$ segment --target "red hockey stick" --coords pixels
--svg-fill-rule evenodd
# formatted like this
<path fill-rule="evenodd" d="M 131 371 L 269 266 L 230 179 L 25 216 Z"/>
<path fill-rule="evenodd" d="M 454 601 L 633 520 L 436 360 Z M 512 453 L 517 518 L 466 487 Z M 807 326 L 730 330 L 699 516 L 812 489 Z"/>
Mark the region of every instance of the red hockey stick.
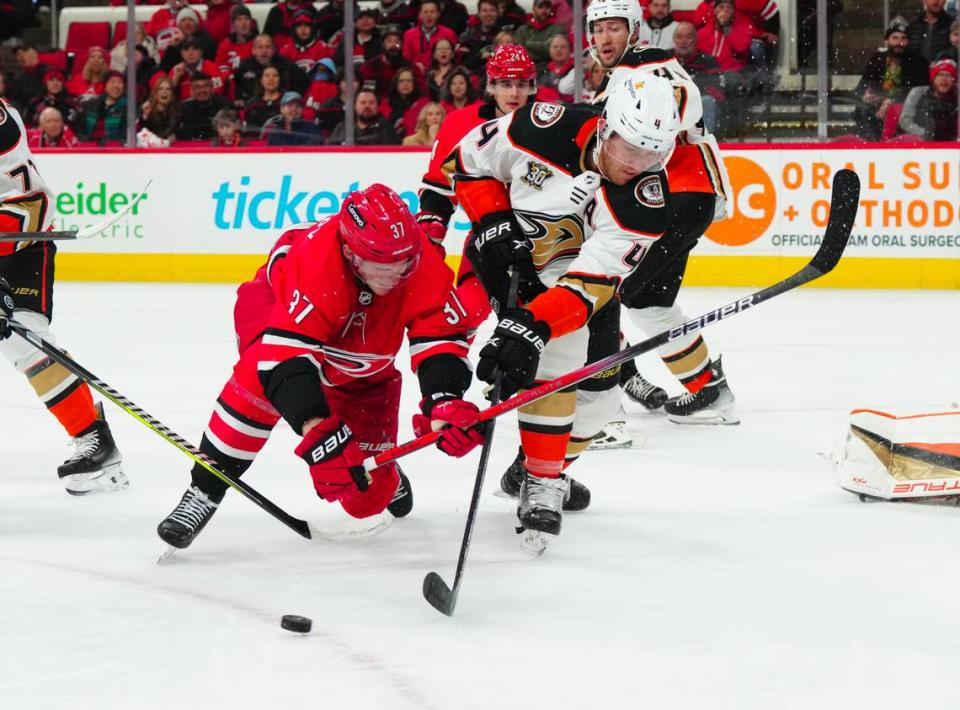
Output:
<path fill-rule="evenodd" d="M 818 278 L 832 270 L 841 258 L 853 226 L 859 204 L 860 182 L 855 172 L 843 169 L 837 172 L 834 177 L 829 220 L 819 249 L 811 260 L 803 269 L 784 280 L 762 290 L 720 307 L 605 358 L 519 393 L 507 400 L 483 410 L 478 417 L 479 422 L 487 421 L 591 377 L 596 374 L 689 333 L 699 330 Z M 365 460 L 363 465 L 368 471 L 431 445 L 439 438 L 440 432 L 435 431 L 387 450 Z"/>

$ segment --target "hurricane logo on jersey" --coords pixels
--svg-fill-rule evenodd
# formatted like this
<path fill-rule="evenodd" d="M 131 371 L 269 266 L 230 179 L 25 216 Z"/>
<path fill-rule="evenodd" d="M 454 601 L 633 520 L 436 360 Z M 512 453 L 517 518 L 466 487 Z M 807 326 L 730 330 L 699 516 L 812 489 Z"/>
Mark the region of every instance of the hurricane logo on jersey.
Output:
<path fill-rule="evenodd" d="M 553 171 L 543 164 L 535 161 L 529 161 L 527 172 L 521 179 L 524 183 L 537 190 L 542 190 L 544 181 L 553 176 Z"/>
<path fill-rule="evenodd" d="M 661 182 L 659 176 L 655 175 L 650 175 L 638 181 L 635 190 L 635 195 L 637 199 L 642 205 L 653 208 L 659 208 L 665 206 L 665 199 Z"/>
<path fill-rule="evenodd" d="M 534 104 L 531 113 L 531 120 L 537 127 L 544 128 L 548 127 L 559 121 L 565 111 L 565 107 L 559 104 L 538 102 Z"/>
<path fill-rule="evenodd" d="M 351 377 L 359 378 L 368 377 L 380 372 L 391 365 L 394 359 L 394 355 L 386 355 L 370 353 L 358 353 L 323 345 L 324 363 Z"/>
<path fill-rule="evenodd" d="M 526 236 L 533 242 L 533 263 L 538 272 L 557 259 L 575 256 L 580 250 L 585 238 L 583 218 L 575 214 L 557 216 L 527 211 L 515 210 L 516 215 Z"/>

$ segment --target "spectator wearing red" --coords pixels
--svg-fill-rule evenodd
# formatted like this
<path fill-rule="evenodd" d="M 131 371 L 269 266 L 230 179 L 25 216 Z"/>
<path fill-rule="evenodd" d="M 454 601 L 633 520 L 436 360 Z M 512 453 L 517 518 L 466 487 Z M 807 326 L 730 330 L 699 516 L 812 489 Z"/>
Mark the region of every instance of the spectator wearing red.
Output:
<path fill-rule="evenodd" d="M 255 96 L 248 101 L 243 112 L 244 126 L 246 135 L 258 136 L 265 122 L 280 113 L 280 103 L 284 92 L 281 83 L 280 71 L 275 66 L 266 66 L 261 74 Z"/>
<path fill-rule="evenodd" d="M 404 0 L 380 0 L 380 5 L 377 24 L 384 25 L 391 25 L 399 27 L 403 31 L 409 29 L 415 24 L 417 16 L 415 9 L 409 3 Z"/>
<path fill-rule="evenodd" d="M 169 0 L 165 5 L 153 13 L 146 25 L 147 33 L 156 39 L 160 51 L 164 50 L 170 42 L 177 29 L 177 15 L 179 11 L 188 5 L 187 0 Z"/>
<path fill-rule="evenodd" d="M 476 15 L 470 17 L 468 28 L 459 38 L 459 43 L 462 54 L 462 63 L 472 72 L 483 73 L 486 62 L 492 54 L 494 41 L 503 24 L 499 15 L 497 0 L 479 0 Z"/>
<path fill-rule="evenodd" d="M 86 99 L 97 96 L 103 93 L 107 75 L 110 71 L 106 51 L 100 47 L 91 47 L 88 52 L 87 58 L 79 73 L 75 73 L 70 79 L 67 85 L 68 92 L 82 101 Z"/>
<path fill-rule="evenodd" d="M 328 57 L 319 61 L 315 69 L 314 79 L 309 88 L 304 107 L 304 117 L 308 120 L 314 120 L 319 109 L 331 99 L 337 96 L 338 92 L 336 77 L 337 73 L 334 61 Z"/>
<path fill-rule="evenodd" d="M 674 47 L 671 53 L 691 77 L 700 91 L 703 110 L 703 119 L 705 126 L 710 133 L 717 133 L 719 111 L 726 104 L 726 95 L 724 85 L 724 78 L 720 70 L 719 64 L 715 58 L 697 49 L 697 31 L 691 22 L 677 22 L 673 36 Z"/>
<path fill-rule="evenodd" d="M 570 42 L 565 34 L 557 34 L 551 40 L 549 46 L 549 53 L 550 59 L 539 73 L 537 81 L 538 90 L 549 88 L 557 91 L 559 101 L 572 102 L 574 98 L 572 94 L 560 92 L 559 84 L 573 69 L 574 62 L 571 53 Z"/>
<path fill-rule="evenodd" d="M 282 48 L 290 40 L 296 19 L 305 14 L 309 16 L 309 23 L 312 30 L 316 23 L 317 17 L 317 12 L 309 0 L 282 0 L 274 5 L 270 10 L 265 21 L 263 32 L 270 35 L 277 46 Z"/>
<path fill-rule="evenodd" d="M 147 100 L 141 108 L 140 128 L 148 130 L 160 140 L 169 140 L 175 138 L 174 133 L 180 121 L 180 103 L 172 80 L 167 76 L 160 75 L 154 82 Z"/>
<path fill-rule="evenodd" d="M 192 86 L 191 79 L 196 73 L 203 73 L 211 78 L 213 92 L 218 95 L 224 94 L 226 86 L 226 77 L 222 76 L 217 65 L 203 57 L 200 43 L 194 38 L 187 38 L 180 44 L 180 55 L 182 60 L 169 70 L 169 76 L 182 101 L 191 97 Z"/>
<path fill-rule="evenodd" d="M 293 17 L 290 41 L 279 49 L 279 54 L 294 63 L 308 76 L 312 76 L 318 61 L 333 56 L 333 49 L 316 36 L 314 20 L 314 15 L 301 9 L 296 12 Z"/>
<path fill-rule="evenodd" d="M 256 25 L 248 8 L 244 5 L 234 5 L 230 12 L 232 32 L 219 44 L 215 60 L 221 73 L 231 76 L 237 71 L 241 62 L 252 55 L 253 42 L 256 32 Z"/>
<path fill-rule="evenodd" d="M 549 61 L 549 53 L 548 49 L 550 40 L 558 34 L 566 34 L 565 28 L 553 20 L 552 0 L 534 0 L 533 12 L 526 22 L 514 31 L 514 39 L 517 44 L 523 46 L 536 64 L 542 64 Z"/>
<path fill-rule="evenodd" d="M 403 33 L 398 27 L 388 27 L 383 34 L 383 52 L 378 56 L 363 63 L 360 68 L 359 74 L 365 85 L 370 84 L 378 96 L 383 96 L 392 84 L 396 72 L 402 68 L 411 67 L 417 78 L 417 84 L 425 91 L 426 85 L 424 76 L 421 70 L 404 57 L 402 51 Z"/>
<path fill-rule="evenodd" d="M 376 26 L 380 14 L 376 10 L 367 8 L 360 10 L 355 19 L 354 45 L 352 53 L 352 60 L 355 64 L 360 64 L 382 53 L 382 41 L 380 33 Z M 334 62 L 339 66 L 344 66 L 344 53 L 343 32 L 338 32 L 330 43 L 335 46 Z"/>
<path fill-rule="evenodd" d="M 225 39 L 231 31 L 231 12 L 233 5 L 233 0 L 207 0 L 207 6 L 206 17 L 203 24 L 204 28 L 217 45 Z"/>
<path fill-rule="evenodd" d="M 426 76 L 428 91 L 431 100 L 436 101 L 440 100 L 441 91 L 447 77 L 454 67 L 454 45 L 447 40 L 442 39 L 434 44 L 431 64 Z"/>
<path fill-rule="evenodd" d="M 14 50 L 19 69 L 8 87 L 9 94 L 14 104 L 21 108 L 26 106 L 30 100 L 42 92 L 44 88 L 44 77 L 49 67 L 39 61 L 39 54 L 33 46 L 24 44 L 19 46 Z"/>
<path fill-rule="evenodd" d="M 71 128 L 65 124 L 63 116 L 58 109 L 52 106 L 47 106 L 40 114 L 38 118 L 38 130 L 30 133 L 29 148 L 74 148 L 79 145 L 79 141 Z"/>
<path fill-rule="evenodd" d="M 418 86 L 413 69 L 408 67 L 399 70 L 396 74 L 387 95 L 382 99 L 379 105 L 379 112 L 392 127 L 393 131 L 399 138 L 411 133 L 415 130 L 416 122 L 421 108 L 431 100 L 425 95 Z"/>
<path fill-rule="evenodd" d="M 441 92 L 441 105 L 448 114 L 456 110 L 480 103 L 478 92 L 467 69 L 461 66 L 453 69 L 447 76 Z"/>
<path fill-rule="evenodd" d="M 182 40 L 178 43 L 181 47 L 184 39 L 193 39 L 199 43 L 204 59 L 213 61 L 216 55 L 217 43 L 207 31 L 202 27 L 200 15 L 193 8 L 188 6 L 181 9 L 177 14 L 177 28 L 182 35 Z M 178 61 L 175 57 L 176 45 L 167 48 L 163 58 L 166 62 L 168 55 L 174 54 L 174 64 Z"/>
<path fill-rule="evenodd" d="M 404 33 L 403 38 L 403 57 L 423 71 L 431 64 L 433 47 L 439 39 L 447 39 L 452 45 L 456 44 L 457 38 L 455 33 L 450 29 L 439 24 L 440 10 L 438 0 L 422 0 L 418 16 L 418 24 Z"/>
<path fill-rule="evenodd" d="M 899 121 L 899 126 L 905 133 L 916 136 L 926 141 L 956 141 L 958 136 L 958 125 L 957 64 L 951 60 L 945 59 L 932 63 L 929 73 L 930 85 L 912 88 L 908 94 Z"/>
<path fill-rule="evenodd" d="M 527 12 L 518 4 L 516 0 L 498 0 L 499 13 L 503 29 L 515 29 L 526 23 L 528 16 Z"/>
<path fill-rule="evenodd" d="M 713 16 L 698 32 L 698 49 L 716 58 L 723 72 L 743 72 L 750 64 L 750 50 L 753 39 L 763 33 L 745 15 L 736 11 L 733 0 L 716 0 L 713 9 Z"/>
<path fill-rule="evenodd" d="M 66 91 L 64 73 L 58 69 L 48 69 L 43 78 L 44 86 L 44 91 L 29 102 L 23 114 L 24 123 L 29 127 L 38 127 L 41 113 L 47 108 L 56 108 L 62 120 L 71 125 L 76 118 L 79 109 L 77 101 Z"/>

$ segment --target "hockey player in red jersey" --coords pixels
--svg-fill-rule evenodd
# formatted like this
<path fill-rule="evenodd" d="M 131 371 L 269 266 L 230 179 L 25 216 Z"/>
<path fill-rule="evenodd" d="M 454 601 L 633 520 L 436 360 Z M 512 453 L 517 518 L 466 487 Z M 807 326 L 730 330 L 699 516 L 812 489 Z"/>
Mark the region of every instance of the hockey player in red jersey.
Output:
<path fill-rule="evenodd" d="M 68 493 L 75 495 L 116 490 L 127 487 L 128 481 L 122 470 L 122 459 L 104 417 L 101 405 L 95 404 L 88 385 L 0 323 L 0 352 L 26 377 L 40 399 L 73 440 L 76 450 L 58 469 L 58 474 Z M 39 173 L 27 144 L 27 134 L 20 116 L 13 107 L 0 98 L 0 233 L 43 231 L 51 229 L 54 212 L 54 195 Z M 52 241 L 0 242 L 0 321 L 12 319 L 50 342 L 56 342 L 51 328 L 56 247 Z"/>
<path fill-rule="evenodd" d="M 439 253 L 431 247 L 398 194 L 379 184 L 347 196 L 337 216 L 308 227 L 296 227 L 283 233 L 254 279 L 240 286 L 234 313 L 240 358 L 219 397 L 199 448 L 224 472 L 237 478 L 247 470 L 282 416 L 302 439 L 295 452 L 307 463 L 317 495 L 330 502 L 338 502 L 349 515 L 360 518 L 388 511 L 398 518 L 409 513 L 413 500 L 409 481 L 392 462 L 365 474 L 361 461 L 396 444 L 401 377 L 393 362 L 406 332 L 409 339 L 412 366 L 419 379 L 423 399 L 413 427 L 420 433 L 443 427 L 438 447 L 451 456 L 462 456 L 483 440 L 476 426 L 477 407 L 461 398 L 471 379 L 462 309 L 451 291 L 452 274 Z M 186 548 L 211 518 L 226 492 L 226 484 L 195 465 L 190 486 L 175 509 L 158 527 L 159 536 L 173 547 Z"/>

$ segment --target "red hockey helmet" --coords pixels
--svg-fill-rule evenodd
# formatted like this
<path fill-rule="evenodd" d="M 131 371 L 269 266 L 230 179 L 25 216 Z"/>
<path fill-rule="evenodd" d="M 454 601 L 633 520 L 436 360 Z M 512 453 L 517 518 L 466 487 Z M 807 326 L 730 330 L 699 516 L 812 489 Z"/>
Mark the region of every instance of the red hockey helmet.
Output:
<path fill-rule="evenodd" d="M 505 44 L 498 47 L 487 63 L 487 79 L 488 83 L 505 80 L 528 80 L 532 82 L 536 79 L 537 71 L 534 63 L 523 46 L 512 44 Z"/>
<path fill-rule="evenodd" d="M 363 190 L 350 193 L 343 202 L 339 215 L 339 224 L 341 239 L 347 251 L 347 256 L 356 273 L 371 286 L 376 286 L 370 279 L 379 276 L 395 283 L 409 276 L 416 269 L 421 254 L 421 230 L 407 206 L 395 191 L 384 185 L 376 183 Z M 397 266 L 396 279 L 392 279 L 392 271 L 383 267 Z M 372 269 L 367 264 L 375 265 Z"/>

